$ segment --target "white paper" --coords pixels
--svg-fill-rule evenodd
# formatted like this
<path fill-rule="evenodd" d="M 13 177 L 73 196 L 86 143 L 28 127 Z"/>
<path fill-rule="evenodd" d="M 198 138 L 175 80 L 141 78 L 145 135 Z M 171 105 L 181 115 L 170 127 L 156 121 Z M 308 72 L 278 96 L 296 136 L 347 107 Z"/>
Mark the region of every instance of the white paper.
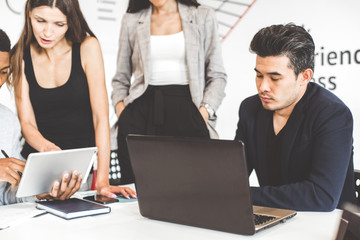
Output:
<path fill-rule="evenodd" d="M 2 206 L 0 206 L 0 230 L 13 226 L 28 220 L 33 217 L 42 214 L 46 212 L 43 210 L 36 209 L 36 204 L 34 203 L 19 203 L 17 204 L 13 204 Z"/>

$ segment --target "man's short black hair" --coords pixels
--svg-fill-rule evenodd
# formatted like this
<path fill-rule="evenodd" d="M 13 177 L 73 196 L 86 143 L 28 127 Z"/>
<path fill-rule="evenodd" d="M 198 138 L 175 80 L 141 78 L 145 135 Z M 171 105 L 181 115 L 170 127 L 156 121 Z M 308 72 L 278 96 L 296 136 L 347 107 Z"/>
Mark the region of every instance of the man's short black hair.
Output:
<path fill-rule="evenodd" d="M 0 29 L 0 51 L 4 52 L 8 52 L 10 51 L 10 47 L 11 45 L 10 40 L 6 33 L 4 31 Z"/>
<path fill-rule="evenodd" d="M 254 37 L 250 45 L 250 51 L 251 51 L 261 57 L 276 56 L 287 56 L 290 60 L 290 68 L 294 70 L 296 77 L 301 72 L 309 68 L 314 71 L 314 60 L 315 44 L 310 34 L 302 27 L 290 23 L 285 25 L 274 25 L 261 29 Z"/>

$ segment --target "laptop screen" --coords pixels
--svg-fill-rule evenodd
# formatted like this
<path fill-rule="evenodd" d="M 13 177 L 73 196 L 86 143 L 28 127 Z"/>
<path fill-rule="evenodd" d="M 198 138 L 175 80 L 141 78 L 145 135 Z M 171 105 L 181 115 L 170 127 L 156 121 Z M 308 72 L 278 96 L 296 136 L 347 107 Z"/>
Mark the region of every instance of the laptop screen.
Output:
<path fill-rule="evenodd" d="M 239 141 L 217 140 L 190 138 L 169 137 L 129 135 L 127 139 L 130 158 L 135 176 L 136 187 L 141 215 L 149 218 L 236 233 L 249 235 L 255 232 L 247 171 L 243 143 Z"/>

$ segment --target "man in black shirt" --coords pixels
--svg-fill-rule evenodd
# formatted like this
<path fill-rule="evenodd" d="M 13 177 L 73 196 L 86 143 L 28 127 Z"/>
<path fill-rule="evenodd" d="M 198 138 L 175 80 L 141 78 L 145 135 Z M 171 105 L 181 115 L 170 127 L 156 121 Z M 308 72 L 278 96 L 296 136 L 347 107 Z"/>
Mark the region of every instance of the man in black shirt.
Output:
<path fill-rule="evenodd" d="M 352 143 L 353 121 L 351 112 L 340 99 L 330 92 L 314 83 L 310 82 L 314 69 L 314 53 L 315 47 L 312 37 L 304 28 L 291 24 L 285 25 L 275 25 L 261 29 L 254 37 L 250 46 L 251 51 L 257 55 L 255 71 L 258 94 L 244 100 L 240 106 L 238 126 L 235 139 L 242 140 L 245 144 L 249 174 L 255 169 L 260 186 L 251 188 L 253 204 L 266 206 L 308 211 L 330 211 L 337 207 L 341 207 L 344 202 L 355 202 L 355 193 L 353 179 L 353 148 Z"/>

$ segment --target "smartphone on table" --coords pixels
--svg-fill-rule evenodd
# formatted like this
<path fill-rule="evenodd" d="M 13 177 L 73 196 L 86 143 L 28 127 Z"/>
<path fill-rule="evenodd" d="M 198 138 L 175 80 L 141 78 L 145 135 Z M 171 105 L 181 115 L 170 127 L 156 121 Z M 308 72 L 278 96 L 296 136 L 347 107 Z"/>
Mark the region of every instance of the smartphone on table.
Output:
<path fill-rule="evenodd" d="M 93 196 L 89 196 L 82 198 L 84 199 L 95 202 L 103 204 L 114 203 L 114 202 L 118 202 L 119 200 L 115 198 L 110 198 L 105 196 L 99 195 L 91 195 Z"/>

